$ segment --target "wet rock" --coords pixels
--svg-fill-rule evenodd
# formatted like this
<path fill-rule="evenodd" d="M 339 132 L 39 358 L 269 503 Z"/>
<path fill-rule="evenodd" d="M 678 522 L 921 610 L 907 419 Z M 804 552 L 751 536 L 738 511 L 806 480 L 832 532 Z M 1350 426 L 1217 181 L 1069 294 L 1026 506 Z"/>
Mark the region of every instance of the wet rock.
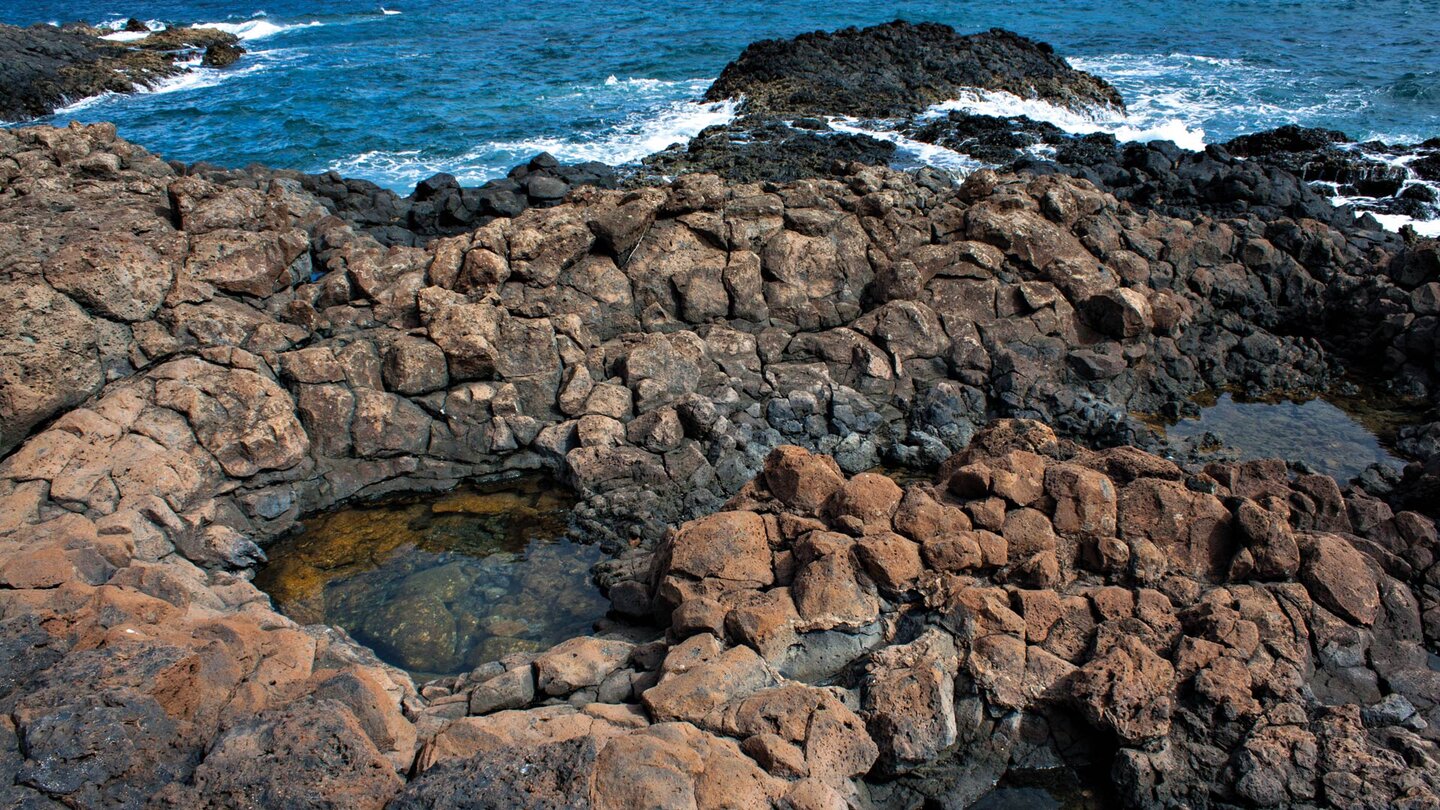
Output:
<path fill-rule="evenodd" d="M 184 70 L 160 54 L 139 52 L 135 49 L 100 39 L 98 35 L 64 30 L 46 24 L 22 28 L 7 25 L 0 29 L 0 60 L 7 66 L 0 78 L 4 101 L 0 106 L 0 120 L 16 121 L 48 115 L 62 105 L 108 91 L 129 92 L 140 86 L 146 86 Z"/>
<path fill-rule="evenodd" d="M 644 171 L 665 177 L 673 177 L 689 173 L 710 173 L 736 182 L 789 181 L 810 178 L 840 178 L 846 176 L 849 164 L 888 165 L 896 152 L 894 144 L 865 135 L 800 129 L 779 121 L 767 121 L 757 124 L 731 124 L 714 126 L 704 129 L 683 146 L 676 145 L 643 159 Z"/>

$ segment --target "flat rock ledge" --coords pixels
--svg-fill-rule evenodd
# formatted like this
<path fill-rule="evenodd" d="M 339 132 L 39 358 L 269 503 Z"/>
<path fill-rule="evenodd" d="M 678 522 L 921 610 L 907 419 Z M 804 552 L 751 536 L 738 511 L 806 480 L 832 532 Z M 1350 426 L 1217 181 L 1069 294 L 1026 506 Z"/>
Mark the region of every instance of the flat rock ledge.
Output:
<path fill-rule="evenodd" d="M 1405 241 L 1366 226 L 1254 215 L 1186 220 L 1124 205 L 1079 178 L 978 173 L 957 188 L 862 166 L 843 180 L 743 185 L 701 175 L 637 192 L 590 190 L 426 247 L 383 247 L 334 215 L 296 181 L 222 183 L 186 175 L 101 126 L 0 131 L 0 431 L 6 456 L 0 463 L 0 789 L 8 805 L 38 807 L 858 807 L 965 806 L 1008 770 L 1091 764 L 1108 768 L 1117 797 L 1129 806 L 1435 806 L 1439 683 L 1426 658 L 1440 636 L 1440 585 L 1432 498 L 1437 463 L 1412 465 L 1387 499 L 1268 461 L 1185 469 L 1136 447 L 1157 442 L 1131 412 L 1158 412 L 1205 388 L 1320 388 L 1357 363 L 1423 401 L 1436 395 L 1436 244 Z M 528 469 L 548 469 L 583 494 L 578 526 L 619 553 L 602 575 L 616 612 L 661 625 L 661 642 L 586 637 L 420 688 L 338 632 L 285 619 L 248 580 L 265 544 L 309 511 L 381 492 L 432 488 Z M 881 461 L 939 465 L 930 483 L 902 485 L 867 471 Z"/>

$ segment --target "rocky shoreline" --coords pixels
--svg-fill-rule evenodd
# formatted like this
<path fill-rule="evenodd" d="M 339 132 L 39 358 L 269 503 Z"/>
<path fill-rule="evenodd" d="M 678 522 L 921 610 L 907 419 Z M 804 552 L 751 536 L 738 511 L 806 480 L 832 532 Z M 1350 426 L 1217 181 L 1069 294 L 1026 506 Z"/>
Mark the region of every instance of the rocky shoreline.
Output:
<path fill-rule="evenodd" d="M 97 126 L 0 130 L 0 359 L 1 795 L 13 806 L 132 807 L 968 807 L 1008 772 L 1061 767 L 1100 769 L 1126 807 L 1431 806 L 1440 801 L 1440 675 L 1427 661 L 1440 639 L 1440 570 L 1435 561 L 1440 448 L 1440 242 L 1402 237 L 1329 202 L 1283 165 L 1155 143 L 1101 154 L 1086 172 L 1037 167 L 952 178 L 838 161 L 816 176 L 749 182 L 701 173 L 621 189 L 542 159 L 457 216 L 458 183 L 434 182 L 397 208 L 375 188 L 334 177 L 173 165 Z M 308 514 L 348 500 L 543 469 L 577 490 L 576 530 L 614 555 L 596 572 L 617 617 L 591 636 L 421 686 L 333 628 L 296 625 L 249 581 L 266 545 Z M 1343 484 L 1272 461 L 1179 466 L 1139 415 L 1171 411 L 1203 390 L 1322 391 L 1355 374 L 1422 405 L 1398 449 L 1416 459 L 1397 480 Z M 882 462 L 936 472 L 904 487 L 870 470 Z M 642 644 L 625 627 L 638 621 L 665 633 Z M 426 234 L 395 222 L 430 221 L 456 232 Z M 569 186 L 555 198 L 532 175 Z M 526 205 L 499 212 L 500 190 Z"/>
<path fill-rule="evenodd" d="M 246 52 L 235 35 L 210 28 L 174 28 L 152 33 L 141 23 L 132 19 L 125 31 L 146 36 L 132 41 L 114 42 L 101 38 L 110 31 L 83 24 L 69 24 L 63 27 L 39 24 L 24 28 L 0 24 L 0 121 L 23 121 L 49 115 L 65 105 L 106 93 L 132 93 L 191 70 L 187 63 L 197 60 L 206 67 L 222 68 L 233 64 Z"/>

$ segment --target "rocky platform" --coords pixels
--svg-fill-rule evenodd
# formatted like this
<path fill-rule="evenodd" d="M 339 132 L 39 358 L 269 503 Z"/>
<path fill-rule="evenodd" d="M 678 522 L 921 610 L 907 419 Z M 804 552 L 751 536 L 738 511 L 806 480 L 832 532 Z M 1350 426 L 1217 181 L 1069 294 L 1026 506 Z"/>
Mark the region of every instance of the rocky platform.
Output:
<path fill-rule="evenodd" d="M 120 43 L 101 39 L 102 31 L 83 25 L 61 27 L 39 24 L 24 28 L 0 24 L 0 121 L 21 121 L 48 115 L 67 104 L 105 93 L 128 93 L 190 70 L 181 62 L 198 55 L 206 66 L 223 67 L 234 63 L 244 52 L 234 35 L 214 29 L 176 28 L 154 33 L 135 41 Z M 144 25 L 132 20 L 133 31 L 145 32 Z"/>
<path fill-rule="evenodd" d="M 382 247 L 294 180 L 273 173 L 185 174 L 100 126 L 0 132 L 0 436 L 0 606 L 7 801 L 34 806 L 441 806 L 493 796 L 493 806 L 913 806 L 928 800 L 962 807 L 1005 770 L 1091 762 L 1110 769 L 1118 796 L 1134 806 L 1351 805 L 1434 802 L 1436 685 L 1424 657 L 1440 637 L 1432 493 L 1440 461 L 1412 465 L 1389 501 L 1272 463 L 1185 470 L 1135 449 L 1157 441 L 1132 412 L 1161 412 L 1203 389 L 1320 389 L 1355 367 L 1423 402 L 1436 398 L 1440 251 L 1334 212 L 1311 219 L 1306 184 L 1275 169 L 1262 206 L 1173 217 L 1064 175 L 975 173 L 964 184 L 855 165 L 840 179 L 742 185 L 703 174 L 636 191 L 580 189 L 563 201 L 420 247 Z M 577 526 L 618 553 L 601 574 L 617 613 L 658 621 L 669 633 L 661 644 L 587 638 L 423 689 L 330 628 L 296 626 L 248 582 L 265 544 L 307 513 L 355 497 L 545 468 L 583 494 Z M 864 471 L 882 461 L 942 465 L 933 483 L 905 488 Z"/>

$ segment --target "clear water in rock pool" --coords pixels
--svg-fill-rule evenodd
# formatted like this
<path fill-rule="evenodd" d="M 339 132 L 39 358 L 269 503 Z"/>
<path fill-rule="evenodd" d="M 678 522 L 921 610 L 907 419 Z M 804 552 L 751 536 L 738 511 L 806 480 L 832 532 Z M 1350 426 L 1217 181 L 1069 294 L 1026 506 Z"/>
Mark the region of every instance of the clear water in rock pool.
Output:
<path fill-rule="evenodd" d="M 1306 401 L 1252 402 L 1239 401 L 1226 392 L 1211 405 L 1202 407 L 1198 418 L 1184 419 L 1164 429 L 1171 440 L 1194 440 L 1204 452 L 1206 434 L 1212 434 L 1222 445 L 1236 449 L 1246 459 L 1275 458 L 1303 462 L 1315 470 L 1347 483 L 1374 462 L 1401 469 L 1405 462 L 1388 451 L 1373 432 L 1339 407 L 1322 399 L 1311 399 Z"/>
<path fill-rule="evenodd" d="M 422 677 L 462 672 L 513 652 L 538 650 L 591 630 L 592 623 L 604 615 L 609 604 L 590 581 L 590 569 L 602 556 L 601 550 L 566 539 L 567 518 L 574 501 L 565 491 L 539 478 L 485 487 L 474 487 L 443 494 L 353 506 L 305 520 L 303 529 L 266 549 L 271 561 L 258 573 L 255 584 L 270 594 L 281 611 L 300 622 L 335 624 L 375 651 L 383 660 Z"/>

